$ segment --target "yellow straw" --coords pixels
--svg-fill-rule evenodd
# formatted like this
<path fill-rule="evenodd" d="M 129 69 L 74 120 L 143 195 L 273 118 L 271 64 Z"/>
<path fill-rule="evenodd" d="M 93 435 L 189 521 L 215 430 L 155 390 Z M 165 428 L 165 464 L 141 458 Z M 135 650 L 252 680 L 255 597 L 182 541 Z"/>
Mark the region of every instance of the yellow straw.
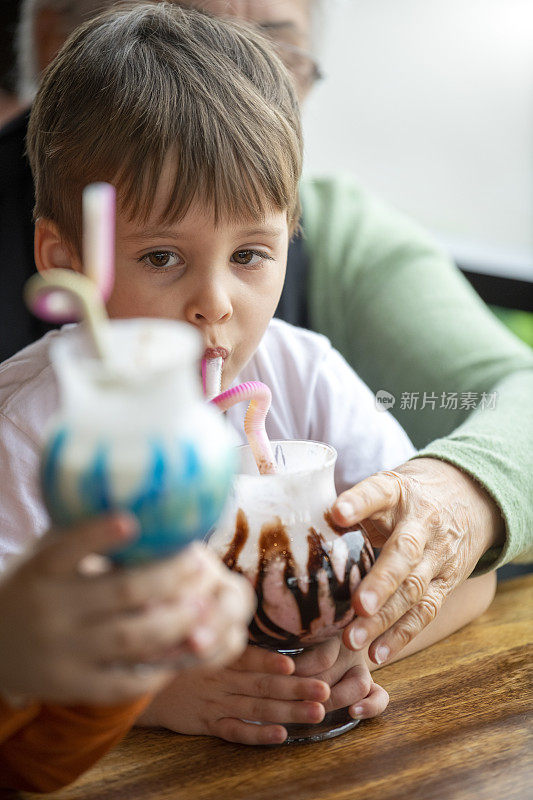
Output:
<path fill-rule="evenodd" d="M 39 316 L 46 318 L 52 315 L 46 314 L 46 308 L 53 299 L 57 292 L 67 293 L 70 301 L 74 301 L 76 307 L 73 311 L 81 311 L 97 355 L 101 360 L 106 360 L 109 352 L 108 343 L 109 319 L 98 287 L 91 279 L 82 273 L 60 268 L 55 268 L 34 275 L 26 283 L 24 289 L 24 297 L 27 304 L 34 310 L 40 310 Z"/>

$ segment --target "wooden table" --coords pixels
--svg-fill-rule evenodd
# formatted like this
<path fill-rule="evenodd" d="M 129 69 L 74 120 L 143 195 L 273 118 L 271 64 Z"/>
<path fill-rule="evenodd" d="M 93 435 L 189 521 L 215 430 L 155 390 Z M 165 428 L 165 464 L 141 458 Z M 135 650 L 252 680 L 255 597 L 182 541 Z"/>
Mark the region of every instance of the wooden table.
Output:
<path fill-rule="evenodd" d="M 318 744 L 272 748 L 238 746 L 205 737 L 180 736 L 163 731 L 134 730 L 127 739 L 70 788 L 52 795 L 59 800 L 270 800 L 501 800 L 531 800 L 533 796 L 531 649 L 528 643 L 532 638 L 533 574 L 500 584 L 493 606 L 479 620 L 424 652 L 379 671 L 379 680 L 391 694 L 390 706 L 381 718 L 361 723 L 358 728 L 338 738 Z"/>

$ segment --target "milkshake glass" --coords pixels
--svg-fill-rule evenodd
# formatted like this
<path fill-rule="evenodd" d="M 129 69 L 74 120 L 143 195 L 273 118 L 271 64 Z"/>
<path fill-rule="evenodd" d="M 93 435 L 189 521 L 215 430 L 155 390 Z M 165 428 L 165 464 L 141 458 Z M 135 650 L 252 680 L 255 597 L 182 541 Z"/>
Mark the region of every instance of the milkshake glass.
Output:
<path fill-rule="evenodd" d="M 373 553 L 361 527 L 347 530 L 334 524 L 330 510 L 337 496 L 334 483 L 335 449 L 321 443 L 308 441 L 272 442 L 278 470 L 275 475 L 259 475 L 249 445 L 239 448 L 241 467 L 235 479 L 226 508 L 208 542 L 228 567 L 245 575 L 255 587 L 258 605 L 248 632 L 251 643 L 294 656 L 334 636 L 340 636 L 343 628 L 353 620 L 355 613 L 350 601 L 353 592 L 373 563 Z M 286 725 L 289 735 L 288 741 L 318 741 L 338 735 L 354 727 L 358 723 L 343 709 L 328 714 L 319 725 Z"/>
<path fill-rule="evenodd" d="M 162 319 L 111 320 L 106 360 L 96 358 L 81 326 L 63 332 L 51 348 L 51 358 L 59 382 L 60 409 L 50 421 L 43 453 L 41 474 L 44 499 L 53 523 L 62 528 L 94 515 L 124 510 L 135 514 L 141 531 L 137 538 L 109 555 L 117 565 L 129 565 L 173 554 L 193 540 L 202 539 L 217 520 L 224 506 L 235 469 L 235 437 L 218 412 L 203 401 L 198 364 L 202 346 L 201 336 L 191 325 Z"/>

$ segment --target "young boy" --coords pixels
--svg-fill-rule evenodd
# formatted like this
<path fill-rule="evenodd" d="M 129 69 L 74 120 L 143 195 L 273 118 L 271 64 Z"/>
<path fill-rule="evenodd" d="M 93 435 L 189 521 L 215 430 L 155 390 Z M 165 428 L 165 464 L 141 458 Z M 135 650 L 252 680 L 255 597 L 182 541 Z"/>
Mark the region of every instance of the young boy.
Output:
<path fill-rule="evenodd" d="M 116 281 L 107 309 L 113 317 L 158 316 L 188 321 L 202 332 L 206 350 L 219 347 L 224 355 L 223 390 L 240 380 L 261 379 L 272 388 L 273 404 L 266 425 L 271 438 L 319 439 L 338 449 L 337 486 L 340 492 L 376 470 L 393 468 L 414 453 L 406 435 L 390 415 L 377 410 L 371 393 L 323 337 L 272 320 L 283 286 L 288 242 L 299 223 L 298 184 L 301 170 L 302 146 L 298 106 L 290 79 L 265 40 L 245 27 L 163 4 L 104 14 L 76 32 L 47 72 L 35 102 L 29 128 L 28 149 L 36 184 L 35 260 L 40 270 L 59 267 L 81 270 L 81 188 L 90 181 L 107 180 L 117 186 Z M 320 650 L 302 669 L 306 677 L 293 676 L 294 663 L 285 657 L 252 648 L 230 669 L 208 676 L 196 672 L 176 681 L 157 699 L 145 721 L 185 732 L 208 733 L 244 743 L 275 743 L 287 737 L 282 723 L 320 721 L 328 701 L 336 707 L 349 705 L 354 716 L 373 716 L 386 706 L 386 694 L 372 682 L 362 654 L 349 652 L 337 642 L 334 659 L 319 681 L 310 677 L 321 670 Z M 13 477 L 6 476 L 3 536 L 4 552 L 15 551 L 46 528 L 47 520 L 36 490 L 39 436 L 45 421 L 56 405 L 56 389 L 47 354 L 52 338 L 71 335 L 66 328 L 42 339 L 6 363 L 0 374 L 0 411 L 13 432 L 3 454 Z M 463 615 L 433 633 L 433 640 L 471 619 L 480 610 L 465 606 Z M 232 409 L 227 416 L 242 435 L 242 409 Z M 274 723 L 261 726 L 245 723 L 244 718 Z"/>

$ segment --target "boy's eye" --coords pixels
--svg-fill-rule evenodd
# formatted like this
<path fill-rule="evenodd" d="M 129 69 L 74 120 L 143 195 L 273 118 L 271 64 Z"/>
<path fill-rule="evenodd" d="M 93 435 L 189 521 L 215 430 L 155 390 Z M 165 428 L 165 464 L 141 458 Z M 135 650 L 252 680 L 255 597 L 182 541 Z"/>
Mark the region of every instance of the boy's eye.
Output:
<path fill-rule="evenodd" d="M 180 259 L 176 254 L 170 251 L 153 251 L 141 257 L 139 260 L 145 263 L 148 267 L 156 270 L 160 269 L 162 270 L 170 268 L 177 265 Z"/>
<path fill-rule="evenodd" d="M 246 249 L 233 252 L 232 259 L 238 264 L 246 266 L 258 266 L 264 259 L 272 260 L 272 257 L 262 251 L 251 249 Z"/>

